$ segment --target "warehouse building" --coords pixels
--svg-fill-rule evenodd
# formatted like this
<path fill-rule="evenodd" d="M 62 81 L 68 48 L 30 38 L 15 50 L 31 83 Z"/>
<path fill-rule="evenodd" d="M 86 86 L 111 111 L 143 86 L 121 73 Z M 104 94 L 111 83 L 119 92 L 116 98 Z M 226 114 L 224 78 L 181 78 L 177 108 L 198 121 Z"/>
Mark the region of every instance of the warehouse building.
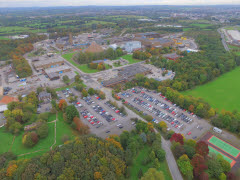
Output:
<path fill-rule="evenodd" d="M 129 53 L 133 52 L 134 50 L 141 49 L 141 42 L 139 41 L 129 41 L 131 42 L 127 42 L 124 47 L 125 48 L 125 52 L 126 51 Z"/>
<path fill-rule="evenodd" d="M 175 44 L 173 40 L 165 38 L 149 38 L 139 37 L 135 37 L 135 39 L 133 40 L 140 41 L 142 44 L 143 45 L 147 47 L 156 47 L 154 48 L 160 47 L 164 47 L 173 46 Z"/>
<path fill-rule="evenodd" d="M 69 66 L 63 65 L 61 66 L 60 66 L 53 68 L 45 69 L 44 71 L 49 78 L 51 77 L 52 79 L 56 78 L 56 74 L 62 74 L 62 73 L 71 71 L 71 68 Z"/>
<path fill-rule="evenodd" d="M 107 87 L 111 87 L 116 85 L 119 84 L 127 82 L 131 80 L 135 77 L 136 74 L 143 74 L 145 75 L 151 73 L 151 69 L 144 66 L 140 64 L 135 64 L 119 69 L 118 76 L 116 78 L 112 78 L 106 81 L 104 81 L 102 82 L 103 86 Z"/>
<path fill-rule="evenodd" d="M 35 71 L 39 71 L 49 68 L 54 68 L 59 66 L 64 65 L 64 59 L 62 57 L 58 56 L 59 57 L 54 57 L 50 59 L 48 58 L 50 57 L 44 58 L 46 57 L 42 57 L 38 60 L 33 63 L 33 67 L 37 70 Z"/>

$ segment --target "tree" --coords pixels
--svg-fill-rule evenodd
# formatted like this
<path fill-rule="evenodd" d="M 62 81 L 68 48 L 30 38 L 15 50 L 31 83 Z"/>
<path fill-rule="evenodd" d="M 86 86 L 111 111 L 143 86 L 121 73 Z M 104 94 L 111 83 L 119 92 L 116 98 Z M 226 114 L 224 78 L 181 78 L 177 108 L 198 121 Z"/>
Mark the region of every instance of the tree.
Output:
<path fill-rule="evenodd" d="M 183 137 L 181 134 L 175 133 L 174 133 L 170 139 L 171 143 L 172 141 L 179 142 L 182 146 L 184 144 Z"/>
<path fill-rule="evenodd" d="M 219 155 L 217 155 L 217 159 L 220 163 L 224 173 L 226 173 L 230 172 L 231 168 L 231 166 L 229 162 L 223 158 L 223 155 L 222 157 L 219 153 Z"/>
<path fill-rule="evenodd" d="M 78 117 L 74 117 L 73 120 L 76 125 L 76 130 L 82 135 L 90 133 L 89 132 L 89 128 L 90 130 L 89 126 L 84 124 Z"/>
<path fill-rule="evenodd" d="M 78 73 L 74 78 L 75 82 L 80 83 L 82 82 L 81 77 Z"/>
<path fill-rule="evenodd" d="M 102 179 L 102 174 L 99 172 L 95 172 L 94 175 L 94 179 L 97 180 L 102 180 L 103 178 Z"/>
<path fill-rule="evenodd" d="M 223 173 L 221 173 L 220 177 L 219 175 L 219 180 L 226 180 L 227 178 L 225 174 Z"/>
<path fill-rule="evenodd" d="M 83 84 L 77 84 L 76 86 L 76 90 L 80 92 L 84 89 L 84 88 Z"/>
<path fill-rule="evenodd" d="M 36 143 L 37 145 L 38 139 L 38 137 L 36 133 L 34 132 L 27 132 L 29 133 L 25 133 L 23 136 L 22 141 L 23 145 L 25 145 L 27 147 L 33 147 Z"/>
<path fill-rule="evenodd" d="M 48 127 L 47 123 L 42 121 L 40 126 L 39 126 L 37 130 L 37 135 L 40 136 L 38 137 L 42 139 L 47 137 L 48 135 Z"/>
<path fill-rule="evenodd" d="M 162 171 L 158 171 L 154 168 L 149 168 L 147 172 L 145 173 L 141 179 L 142 180 L 162 180 L 166 179 L 164 177 L 164 175 Z"/>
<path fill-rule="evenodd" d="M 63 99 L 62 98 L 59 102 L 59 109 L 64 112 L 66 107 L 67 107 L 67 102 Z"/>
<path fill-rule="evenodd" d="M 154 164 L 154 168 L 159 169 L 160 168 L 160 164 L 158 159 L 156 158 L 155 157 Z"/>
<path fill-rule="evenodd" d="M 70 80 L 68 76 L 66 75 L 64 75 L 62 79 L 63 79 L 63 81 L 67 86 L 70 82 Z"/>
<path fill-rule="evenodd" d="M 128 131 L 123 131 L 120 136 L 120 142 L 123 148 L 126 149 L 128 144 L 128 140 L 130 135 Z"/>
<path fill-rule="evenodd" d="M 79 119 L 79 113 L 75 106 L 74 105 L 70 105 L 66 107 L 66 112 L 65 110 L 66 115 L 66 119 L 65 119 L 68 124 L 69 122 L 69 124 L 73 122 L 74 117 L 78 117 Z"/>
<path fill-rule="evenodd" d="M 88 95 L 88 93 L 85 88 L 84 90 L 83 88 L 82 93 L 82 97 L 87 97 Z"/>
<path fill-rule="evenodd" d="M 185 146 L 183 146 L 186 154 L 191 160 L 192 158 L 195 154 L 195 148 L 189 145 L 185 144 L 183 145 Z"/>
<path fill-rule="evenodd" d="M 181 156 L 177 161 L 178 166 L 183 175 L 186 175 L 184 176 L 188 175 L 188 177 L 193 177 L 192 173 L 193 169 L 193 166 L 192 166 L 188 157 L 185 153 L 184 155 Z"/>
<path fill-rule="evenodd" d="M 194 178 L 195 177 L 197 178 L 201 176 L 208 167 L 207 168 L 206 162 L 204 158 L 204 157 L 199 154 L 195 154 L 192 159 L 191 162 L 192 165 L 193 167 Z"/>
<path fill-rule="evenodd" d="M 98 94 L 101 99 L 106 99 L 106 96 L 104 92 L 100 91 L 99 94 Z"/>
<path fill-rule="evenodd" d="M 155 153 L 157 158 L 158 158 L 159 161 L 164 161 L 165 159 L 166 152 L 162 149 L 158 149 Z"/>
<path fill-rule="evenodd" d="M 93 88 L 89 88 L 88 90 L 88 94 L 92 96 L 93 94 L 94 96 L 95 92 Z"/>
<path fill-rule="evenodd" d="M 209 151 L 208 145 L 203 141 L 201 141 L 197 143 L 196 146 L 196 153 L 202 155 L 204 158 L 208 155 Z"/>
<path fill-rule="evenodd" d="M 138 176 L 139 180 L 143 175 L 143 172 L 141 168 L 140 168 L 138 172 Z"/>
<path fill-rule="evenodd" d="M 223 174 L 223 171 L 220 163 L 217 159 L 216 155 L 214 154 L 212 154 L 210 159 L 209 159 L 207 163 L 208 167 L 208 171 L 211 177 L 216 178 L 218 178 L 221 174 L 222 172 Z"/>
<path fill-rule="evenodd" d="M 160 121 L 158 125 L 159 125 L 161 131 L 162 130 L 165 128 L 167 128 L 167 126 L 166 122 L 162 121 Z"/>

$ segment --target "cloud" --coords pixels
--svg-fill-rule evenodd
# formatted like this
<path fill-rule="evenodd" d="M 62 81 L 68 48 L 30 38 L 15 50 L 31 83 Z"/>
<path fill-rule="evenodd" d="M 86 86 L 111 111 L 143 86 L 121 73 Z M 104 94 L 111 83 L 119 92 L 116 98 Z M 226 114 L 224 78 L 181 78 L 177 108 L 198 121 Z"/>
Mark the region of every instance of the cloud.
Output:
<path fill-rule="evenodd" d="M 58 6 L 76 6 L 97 5 L 102 6 L 111 5 L 205 5 L 226 4 L 240 4 L 240 0 L 188 0 L 7 0 L 0 0 L 0 7 L 37 7 Z"/>

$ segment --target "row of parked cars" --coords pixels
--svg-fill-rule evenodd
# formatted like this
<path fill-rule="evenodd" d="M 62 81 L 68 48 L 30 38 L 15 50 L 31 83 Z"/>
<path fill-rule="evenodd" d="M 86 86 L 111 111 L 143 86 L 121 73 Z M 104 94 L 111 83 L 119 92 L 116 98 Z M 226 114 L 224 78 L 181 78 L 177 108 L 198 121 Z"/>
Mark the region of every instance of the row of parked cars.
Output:
<path fill-rule="evenodd" d="M 115 113 L 122 117 L 123 117 L 127 116 L 125 115 L 124 114 L 119 111 L 121 110 L 116 109 L 118 108 L 113 105 L 108 101 L 103 104 L 105 104 L 114 111 L 115 111 Z"/>
<path fill-rule="evenodd" d="M 96 112 L 102 116 L 102 117 L 106 119 L 106 121 L 110 122 L 115 121 L 117 121 L 117 119 L 112 116 L 109 112 L 105 111 L 102 107 L 98 105 L 95 105 L 91 107 L 94 109 L 95 113 Z"/>
<path fill-rule="evenodd" d="M 152 97 L 152 96 L 145 94 L 147 93 L 143 93 L 139 96 L 142 97 L 147 100 L 153 103 L 158 106 L 159 106 L 163 109 L 167 111 L 173 115 L 174 116 L 181 119 L 182 120 L 187 123 L 191 123 L 193 121 L 192 118 L 191 118 L 187 116 L 182 113 L 180 114 L 175 106 L 176 106 L 176 104 L 172 105 L 175 107 L 172 107 L 163 102 L 160 101 L 155 98 Z"/>
<path fill-rule="evenodd" d="M 96 128 L 98 128 L 102 126 L 103 124 L 104 123 L 100 121 L 94 116 L 90 113 L 89 112 L 87 109 L 84 110 L 79 113 L 84 117 L 82 118 L 86 119 L 91 125 L 95 126 L 96 124 Z"/>
<path fill-rule="evenodd" d="M 135 97 L 132 101 L 139 105 L 150 112 L 154 114 L 154 115 L 167 121 L 172 124 L 170 125 L 172 126 L 179 129 L 183 127 L 183 124 L 178 121 L 177 119 L 170 116 L 156 108 L 152 106 L 146 102 L 145 103 L 142 99 Z M 151 120 L 155 123 L 159 123 L 159 121 L 155 119 Z"/>

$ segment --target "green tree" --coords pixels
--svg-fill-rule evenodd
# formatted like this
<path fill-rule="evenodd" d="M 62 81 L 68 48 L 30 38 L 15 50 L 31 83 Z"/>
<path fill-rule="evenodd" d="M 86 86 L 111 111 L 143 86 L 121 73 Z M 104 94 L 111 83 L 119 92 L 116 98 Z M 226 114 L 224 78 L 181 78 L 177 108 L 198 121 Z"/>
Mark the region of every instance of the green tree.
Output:
<path fill-rule="evenodd" d="M 193 177 L 193 166 L 192 166 L 190 161 L 187 155 L 185 154 L 181 156 L 177 161 L 178 166 L 183 175 L 187 176 L 187 174 L 189 178 L 189 176 L 192 177 Z"/>
<path fill-rule="evenodd" d="M 66 75 L 64 75 L 62 79 L 63 79 L 63 81 L 67 86 L 70 82 L 70 80 L 68 76 Z"/>
<path fill-rule="evenodd" d="M 89 88 L 88 90 L 88 94 L 92 96 L 93 94 L 94 96 L 95 92 L 93 88 Z"/>
<path fill-rule="evenodd" d="M 42 139 L 47 137 L 48 135 L 48 126 L 46 122 L 42 121 L 40 126 L 38 127 L 37 131 L 37 135 Z"/>
<path fill-rule="evenodd" d="M 149 168 L 147 172 L 145 173 L 141 179 L 142 180 L 165 180 L 164 175 L 162 171 L 158 171 L 154 168 Z"/>
<path fill-rule="evenodd" d="M 86 89 L 83 89 L 82 91 L 82 95 L 83 97 L 87 97 L 88 95 L 88 91 L 87 93 Z"/>
<path fill-rule="evenodd" d="M 66 112 L 65 110 L 66 116 L 66 122 L 70 124 L 70 122 L 71 124 L 74 118 L 75 117 L 79 117 L 79 113 L 75 106 L 74 105 L 70 105 L 66 107 Z"/>

